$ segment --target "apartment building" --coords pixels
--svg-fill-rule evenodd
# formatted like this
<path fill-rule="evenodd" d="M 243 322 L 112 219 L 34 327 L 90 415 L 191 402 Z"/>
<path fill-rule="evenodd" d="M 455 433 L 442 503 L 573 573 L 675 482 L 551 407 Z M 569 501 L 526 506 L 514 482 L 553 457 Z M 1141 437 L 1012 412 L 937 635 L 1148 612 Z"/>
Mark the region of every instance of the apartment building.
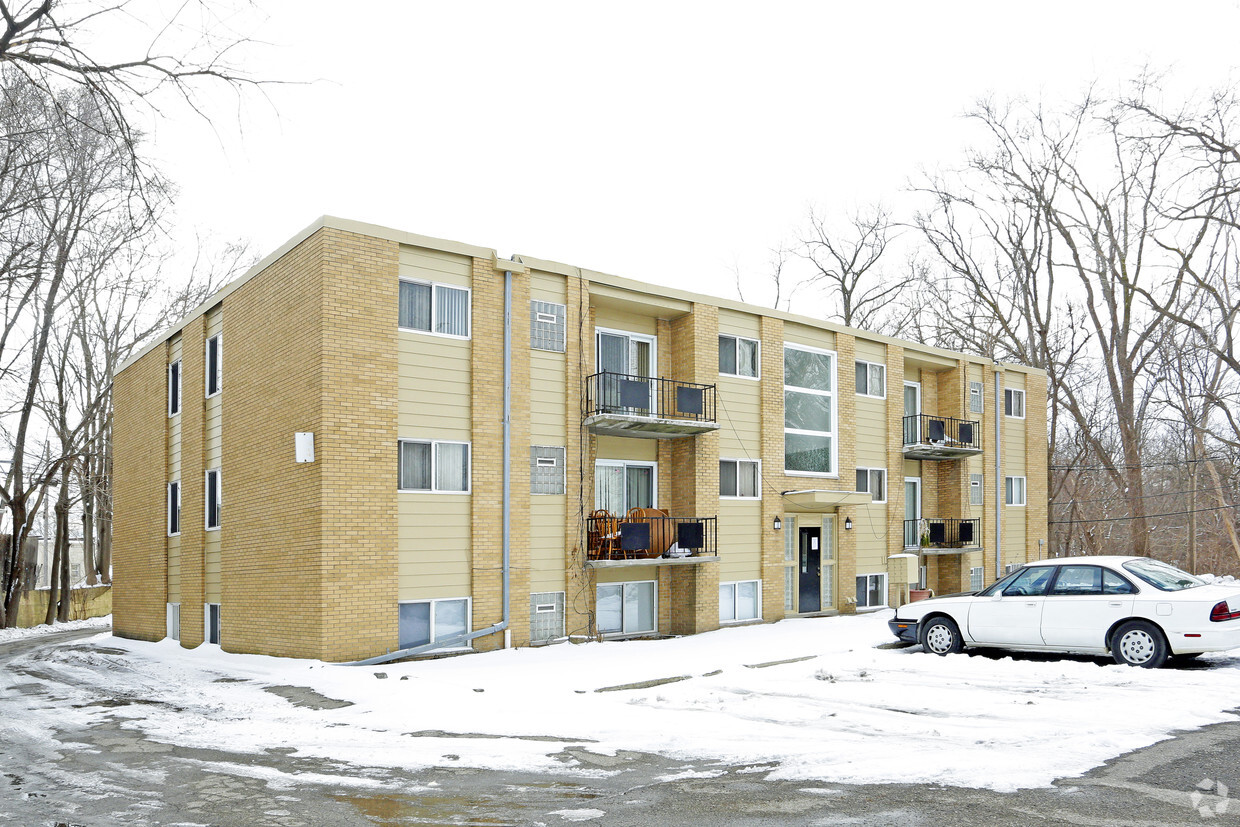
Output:
<path fill-rule="evenodd" d="M 1043 555 L 1047 533 L 1045 374 L 1035 369 L 932 348 L 783 312 L 646 284 L 527 256 L 500 258 L 493 250 L 325 216 L 221 291 L 124 365 L 115 378 L 114 471 L 114 631 L 127 638 L 218 644 L 229 651 L 344 661 L 610 637 L 694 634 L 733 624 L 821 614 L 862 612 L 905 602 L 920 589 L 943 593 L 983 587 L 1009 567 Z"/>

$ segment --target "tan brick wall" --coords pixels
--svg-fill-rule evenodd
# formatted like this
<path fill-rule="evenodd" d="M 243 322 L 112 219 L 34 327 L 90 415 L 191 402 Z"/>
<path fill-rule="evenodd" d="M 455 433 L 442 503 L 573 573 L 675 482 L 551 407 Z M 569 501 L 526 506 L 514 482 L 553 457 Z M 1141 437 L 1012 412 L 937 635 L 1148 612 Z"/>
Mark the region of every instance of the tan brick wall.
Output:
<path fill-rule="evenodd" d="M 204 549 L 205 537 L 206 403 L 205 394 L 205 350 L 206 328 L 204 315 L 190 321 L 182 330 L 182 367 L 183 383 L 181 425 L 181 470 L 182 494 L 180 643 L 186 648 L 196 647 L 204 641 L 205 563 Z M 231 364 L 229 346 L 225 342 L 222 357 L 225 393 Z"/>
<path fill-rule="evenodd" d="M 478 631 L 502 620 L 503 394 L 504 276 L 489 259 L 476 258 L 472 264 L 473 314 L 471 369 L 473 462 L 471 489 L 473 628 Z M 510 627 L 513 645 L 521 646 L 529 643 L 530 546 L 529 531 L 529 493 L 530 395 L 528 383 L 513 381 L 511 387 Z M 512 295 L 512 376 L 529 376 L 529 272 L 514 271 Z M 485 651 L 503 647 L 504 638 L 501 633 L 475 639 L 474 648 Z"/>
<path fill-rule="evenodd" d="M 887 396 L 886 403 L 887 459 L 887 530 L 889 553 L 899 553 L 903 551 L 905 502 L 903 435 L 904 400 L 903 396 L 904 366 L 904 348 L 888 343 L 886 355 Z M 888 576 L 888 605 L 897 606 L 905 600 L 908 584 Z"/>
<path fill-rule="evenodd" d="M 114 387 L 113 452 L 113 631 L 119 637 L 155 641 L 164 638 L 167 583 L 166 533 L 164 519 L 166 488 L 164 452 L 158 449 L 165 443 L 167 347 L 157 347 L 116 377 Z"/>
<path fill-rule="evenodd" d="M 566 634 L 584 636 L 593 632 L 592 620 L 595 604 L 595 584 L 591 569 L 585 568 L 585 519 L 593 509 L 593 441 L 582 427 L 583 380 L 593 372 L 594 358 L 593 335 L 588 282 L 574 276 L 566 278 L 566 380 L 565 419 L 566 447 L 566 504 L 567 520 L 565 540 L 566 559 L 565 564 L 566 589 L 565 622 Z"/>

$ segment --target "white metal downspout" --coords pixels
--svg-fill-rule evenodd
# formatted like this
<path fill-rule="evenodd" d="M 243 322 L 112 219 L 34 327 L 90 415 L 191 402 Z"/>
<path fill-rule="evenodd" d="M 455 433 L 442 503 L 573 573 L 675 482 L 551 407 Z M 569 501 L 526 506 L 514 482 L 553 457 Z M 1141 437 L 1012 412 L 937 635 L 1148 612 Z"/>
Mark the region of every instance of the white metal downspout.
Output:
<path fill-rule="evenodd" d="M 996 562 L 995 579 L 1003 577 L 1002 526 L 1002 519 L 1005 496 L 1005 483 L 1002 471 L 1002 438 L 1003 390 L 1001 378 L 1002 372 L 997 360 L 993 366 L 996 392 L 994 411 L 995 437 L 994 453 L 995 461 L 996 496 L 995 513 L 995 539 L 996 547 L 995 554 Z"/>
<path fill-rule="evenodd" d="M 504 378 L 503 407 L 502 572 L 502 618 L 500 622 L 479 631 L 436 640 L 430 643 L 403 649 L 366 659 L 343 664 L 353 666 L 373 665 L 410 657 L 436 650 L 449 648 L 500 632 L 504 632 L 504 648 L 511 648 L 510 611 L 511 445 L 512 331 L 512 270 L 505 270 L 504 277 L 503 374 Z"/>

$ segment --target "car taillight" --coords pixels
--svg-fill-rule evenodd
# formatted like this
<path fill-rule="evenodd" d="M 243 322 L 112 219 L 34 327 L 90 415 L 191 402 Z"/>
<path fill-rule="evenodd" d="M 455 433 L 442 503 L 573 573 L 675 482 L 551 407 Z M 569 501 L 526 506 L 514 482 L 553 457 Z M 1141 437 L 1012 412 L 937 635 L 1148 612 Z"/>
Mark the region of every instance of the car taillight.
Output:
<path fill-rule="evenodd" d="M 1236 619 L 1240 619 L 1240 610 L 1234 611 L 1231 610 L 1227 601 L 1221 601 L 1212 608 L 1210 615 L 1210 620 L 1214 622 L 1221 622 Z"/>

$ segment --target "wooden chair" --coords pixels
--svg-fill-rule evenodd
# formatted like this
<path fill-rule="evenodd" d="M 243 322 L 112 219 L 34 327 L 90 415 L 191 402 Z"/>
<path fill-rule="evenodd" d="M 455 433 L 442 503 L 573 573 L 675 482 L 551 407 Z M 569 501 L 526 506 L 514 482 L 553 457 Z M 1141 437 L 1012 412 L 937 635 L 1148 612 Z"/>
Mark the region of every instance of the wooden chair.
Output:
<path fill-rule="evenodd" d="M 605 509 L 597 509 L 590 514 L 590 518 L 587 524 L 589 528 L 587 540 L 587 554 L 590 559 L 615 559 L 620 549 L 620 520 Z"/>

